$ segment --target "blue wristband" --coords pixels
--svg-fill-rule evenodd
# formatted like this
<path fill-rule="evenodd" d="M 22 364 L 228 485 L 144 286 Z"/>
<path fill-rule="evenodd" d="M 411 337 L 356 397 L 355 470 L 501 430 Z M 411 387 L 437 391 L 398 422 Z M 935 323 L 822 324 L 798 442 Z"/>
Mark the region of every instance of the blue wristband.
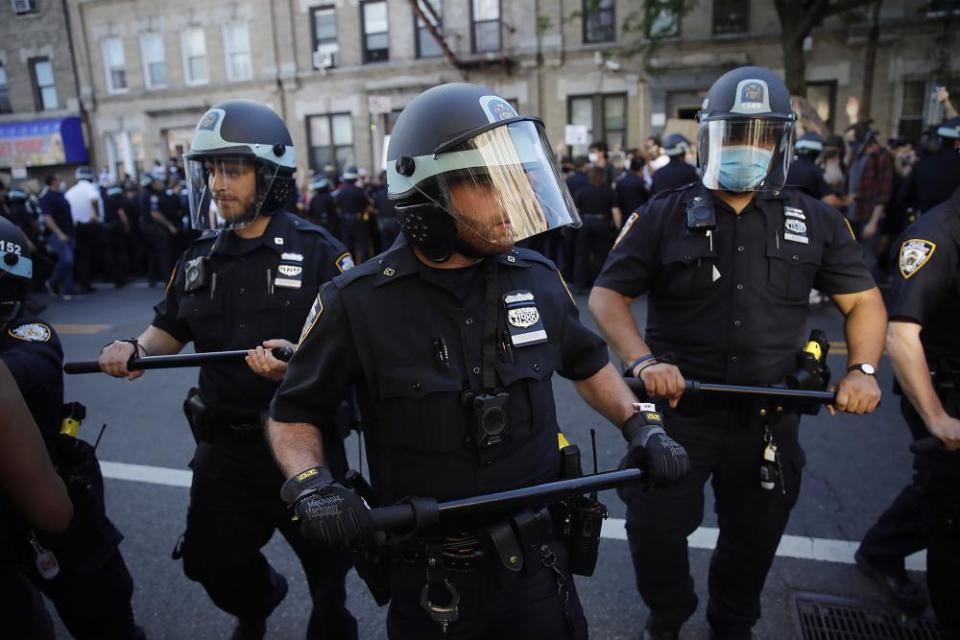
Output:
<path fill-rule="evenodd" d="M 643 363 L 647 361 L 656 359 L 655 355 L 651 353 L 639 357 L 624 368 L 623 373 L 623 377 L 634 377 L 633 371 L 638 365 Z"/>

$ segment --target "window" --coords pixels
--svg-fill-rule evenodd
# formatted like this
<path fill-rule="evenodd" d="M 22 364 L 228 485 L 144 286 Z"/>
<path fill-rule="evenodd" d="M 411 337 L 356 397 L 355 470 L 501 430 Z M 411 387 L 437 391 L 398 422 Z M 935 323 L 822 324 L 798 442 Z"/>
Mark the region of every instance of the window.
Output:
<path fill-rule="evenodd" d="M 106 79 L 108 91 L 111 93 L 119 93 L 126 92 L 128 88 L 125 63 L 125 55 L 122 38 L 111 38 L 104 41 L 102 45 Z"/>
<path fill-rule="evenodd" d="M 836 100 L 837 86 L 837 81 L 824 81 L 820 82 L 811 82 L 807 83 L 807 100 L 816 111 L 828 130 L 832 132 L 834 129 L 835 120 L 834 115 L 834 108 Z"/>
<path fill-rule="evenodd" d="M 163 88 L 167 84 L 165 60 L 165 47 L 162 35 L 158 33 L 145 33 L 141 35 L 140 44 L 144 70 L 145 86 L 151 89 Z"/>
<path fill-rule="evenodd" d="M 441 56 L 443 52 L 439 44 L 419 16 L 415 16 L 416 48 L 416 54 L 418 58 L 428 58 Z M 430 23 L 438 32 L 442 33 L 442 0 L 417 0 L 417 6 Z"/>
<path fill-rule="evenodd" d="M 20 15 L 31 13 L 35 13 L 37 11 L 36 0 L 12 0 L 12 6 L 15 14 Z"/>
<path fill-rule="evenodd" d="M 713 34 L 741 33 L 748 31 L 749 27 L 749 0 L 713 0 Z"/>
<path fill-rule="evenodd" d="M 903 82 L 903 93 L 900 116 L 898 123 L 898 134 L 915 143 L 920 142 L 924 121 L 924 107 L 927 83 L 923 80 L 912 80 Z"/>
<path fill-rule="evenodd" d="M 583 43 L 590 43 L 611 42 L 615 40 L 616 36 L 615 9 L 614 0 L 583 0 Z"/>
<path fill-rule="evenodd" d="M 570 154 L 576 156 L 587 155 L 588 145 L 595 141 L 603 140 L 611 152 L 617 147 L 625 148 L 627 139 L 627 94 L 598 94 L 586 96 L 572 96 L 568 98 L 568 123 L 586 126 L 588 144 L 571 147 Z"/>
<path fill-rule="evenodd" d="M 654 2 L 647 5 L 646 10 L 649 17 L 647 36 L 651 38 L 658 38 L 677 37 L 680 33 L 680 19 L 679 15 L 664 4 L 660 2 Z"/>
<path fill-rule="evenodd" d="M 6 68 L 2 61 L 0 63 L 0 113 L 8 113 L 12 112 L 12 108 L 9 97 L 8 83 L 7 79 Z"/>
<path fill-rule="evenodd" d="M 339 50 L 337 36 L 337 28 L 335 8 L 331 6 L 311 8 L 311 15 L 313 50 L 315 55 L 314 68 L 326 68 L 336 66 Z"/>
<path fill-rule="evenodd" d="M 363 59 L 364 63 L 383 61 L 389 60 L 389 41 L 387 4 L 385 0 L 374 1 L 362 3 L 363 53 Z"/>
<path fill-rule="evenodd" d="M 209 82 L 207 56 L 205 42 L 205 35 L 203 29 L 199 27 L 192 27 L 182 33 L 181 40 L 184 75 L 184 82 L 188 85 L 194 85 L 205 84 Z"/>
<path fill-rule="evenodd" d="M 223 29 L 224 47 L 226 61 L 227 77 L 229 81 L 238 81 L 249 80 L 252 76 L 251 58 L 248 25 L 247 23 L 234 22 L 225 24 Z"/>
<path fill-rule="evenodd" d="M 471 26 L 472 48 L 474 52 L 500 51 L 502 45 L 501 38 L 500 0 L 471 0 Z"/>
<path fill-rule="evenodd" d="M 51 62 L 46 58 L 34 58 L 29 60 L 29 65 L 34 84 L 35 96 L 35 101 L 37 110 L 54 110 L 59 108 L 59 102 L 55 84 L 54 75 Z"/>
<path fill-rule="evenodd" d="M 308 116 L 307 120 L 308 134 L 308 142 L 310 150 L 309 161 L 310 167 L 316 175 L 323 172 L 329 165 L 338 176 L 346 166 L 355 164 L 353 145 L 352 116 L 348 113 L 339 113 L 313 116 Z"/>

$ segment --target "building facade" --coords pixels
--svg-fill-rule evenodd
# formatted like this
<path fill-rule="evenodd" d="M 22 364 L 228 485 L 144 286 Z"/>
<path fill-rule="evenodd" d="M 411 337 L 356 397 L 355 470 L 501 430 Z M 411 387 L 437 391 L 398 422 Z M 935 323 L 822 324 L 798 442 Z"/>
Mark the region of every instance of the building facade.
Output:
<path fill-rule="evenodd" d="M 381 170 L 391 130 L 399 111 L 419 92 L 438 83 L 463 80 L 489 85 L 525 113 L 541 117 L 559 153 L 585 154 L 587 141 L 604 140 L 612 150 L 638 147 L 649 133 L 696 131 L 691 122 L 709 85 L 724 71 L 742 64 L 761 64 L 782 72 L 781 29 L 773 3 L 766 0 L 699 0 L 684 16 L 660 15 L 649 25 L 659 36 L 653 48 L 638 26 L 643 0 L 227 0 L 149 2 L 145 0 L 35 0 L 42 10 L 64 4 L 73 44 L 79 110 L 87 114 L 93 156 L 119 175 L 139 173 L 187 149 L 194 125 L 207 107 L 226 98 L 242 97 L 266 102 L 287 120 L 299 152 L 300 176 L 356 165 L 372 173 Z M 884 137 L 898 133 L 917 138 L 922 127 L 941 118 L 932 94 L 939 83 L 960 94 L 959 54 L 955 35 L 960 8 L 955 0 L 885 0 L 882 5 L 872 99 L 874 124 Z M 831 131 L 842 132 L 850 122 L 846 107 L 849 98 L 861 96 L 870 11 L 830 18 L 804 42 L 808 97 Z M 24 69 L 10 67 L 7 74 L 11 97 L 16 83 L 27 83 Z M 42 46 L 62 47 L 65 40 L 61 31 Z"/>
<path fill-rule="evenodd" d="M 72 47 L 63 3 L 38 0 L 7 0 L 0 3 L 0 175 L 6 182 L 34 180 L 38 183 L 44 173 L 55 172 L 72 175 L 72 168 L 89 160 L 87 142 L 90 138 L 78 94 Z"/>

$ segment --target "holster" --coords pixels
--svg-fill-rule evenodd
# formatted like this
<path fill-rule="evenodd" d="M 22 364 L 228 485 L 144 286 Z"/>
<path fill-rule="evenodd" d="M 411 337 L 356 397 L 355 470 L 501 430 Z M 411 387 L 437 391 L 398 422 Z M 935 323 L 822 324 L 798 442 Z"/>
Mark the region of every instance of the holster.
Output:
<path fill-rule="evenodd" d="M 207 411 L 206 406 L 197 388 L 191 388 L 188 392 L 187 396 L 183 404 L 183 410 L 195 442 L 198 443 L 207 435 L 204 431 L 204 421 Z"/>
<path fill-rule="evenodd" d="M 354 565 L 358 575 L 364 582 L 378 606 L 385 606 L 390 600 L 391 596 L 389 586 L 389 559 L 382 546 L 371 544 L 354 549 Z"/>

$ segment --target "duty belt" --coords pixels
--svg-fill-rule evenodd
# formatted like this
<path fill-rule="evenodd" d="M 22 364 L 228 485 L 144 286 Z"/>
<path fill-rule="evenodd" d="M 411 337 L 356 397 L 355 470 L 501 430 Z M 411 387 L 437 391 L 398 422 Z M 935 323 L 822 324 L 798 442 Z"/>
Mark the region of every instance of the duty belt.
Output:
<path fill-rule="evenodd" d="M 484 567 L 485 559 L 485 543 L 478 535 L 465 534 L 436 539 L 425 538 L 414 542 L 412 541 L 399 544 L 394 555 L 395 560 L 404 564 L 413 565 L 419 565 L 425 563 L 428 556 L 427 548 L 433 548 L 441 557 L 444 565 L 448 570 L 459 573 L 469 573 L 474 572 Z"/>

